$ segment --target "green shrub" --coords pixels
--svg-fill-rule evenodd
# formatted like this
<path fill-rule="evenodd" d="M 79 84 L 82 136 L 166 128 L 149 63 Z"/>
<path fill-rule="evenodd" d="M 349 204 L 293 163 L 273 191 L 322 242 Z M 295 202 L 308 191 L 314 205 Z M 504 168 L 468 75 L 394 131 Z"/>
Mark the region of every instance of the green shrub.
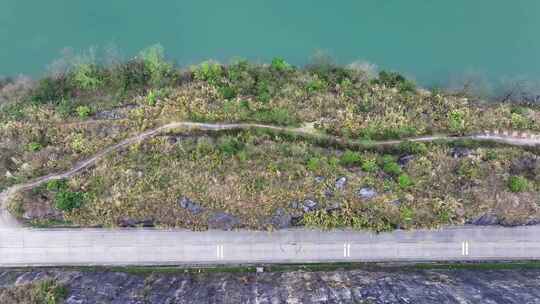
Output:
<path fill-rule="evenodd" d="M 478 164 L 478 163 L 473 160 L 469 159 L 465 159 L 460 162 L 457 172 L 459 176 L 464 177 L 471 180 L 480 178 L 480 170 Z"/>
<path fill-rule="evenodd" d="M 31 152 L 36 152 L 42 149 L 43 147 L 40 143 L 36 142 L 30 142 L 26 147 L 27 150 Z"/>
<path fill-rule="evenodd" d="M 363 171 L 368 172 L 375 172 L 380 169 L 377 163 L 376 160 L 372 159 L 367 159 L 369 160 L 364 160 L 361 167 Z"/>
<path fill-rule="evenodd" d="M 226 85 L 219 87 L 218 91 L 223 98 L 227 100 L 234 99 L 237 95 L 237 93 L 235 89 L 230 86 Z"/>
<path fill-rule="evenodd" d="M 383 165 L 383 171 L 388 174 L 395 175 L 393 176 L 398 176 L 401 172 L 401 167 L 395 162 L 388 162 Z"/>
<path fill-rule="evenodd" d="M 170 63 L 165 60 L 164 51 L 163 47 L 161 45 L 157 44 L 146 49 L 141 52 L 140 55 L 146 69 L 148 70 L 152 84 L 156 86 L 160 86 L 164 84 L 163 83 L 167 75 L 171 73 L 172 67 Z"/>
<path fill-rule="evenodd" d="M 223 74 L 223 70 L 220 64 L 210 61 L 206 61 L 197 66 L 192 68 L 194 75 L 195 79 L 208 82 L 212 84 L 218 84 L 218 82 L 221 78 Z"/>
<path fill-rule="evenodd" d="M 86 196 L 84 192 L 75 192 L 67 190 L 61 190 L 55 194 L 55 200 L 54 198 L 55 207 L 60 210 L 65 211 L 70 211 L 74 209 L 80 208 L 84 202 Z"/>
<path fill-rule="evenodd" d="M 80 89 L 85 90 L 94 90 L 100 87 L 103 82 L 100 78 L 98 71 L 98 69 L 95 65 L 87 63 L 81 63 L 76 65 L 73 71 L 70 76 L 74 86 Z"/>
<path fill-rule="evenodd" d="M 67 189 L 68 188 L 67 181 L 64 179 L 57 179 L 47 182 L 46 187 L 47 190 L 51 192 L 56 192 Z"/>
<path fill-rule="evenodd" d="M 414 210 L 410 207 L 402 206 L 400 209 L 400 217 L 403 222 L 408 223 L 412 221 L 414 217 Z"/>
<path fill-rule="evenodd" d="M 454 110 L 449 113 L 449 128 L 451 132 L 459 132 L 463 131 L 465 127 L 465 122 L 464 115 L 461 111 Z"/>
<path fill-rule="evenodd" d="M 283 108 L 275 108 L 271 109 L 262 109 L 255 112 L 251 115 L 254 120 L 259 122 L 275 124 L 280 125 L 293 125 L 297 123 L 297 119 L 291 115 L 287 109 Z"/>
<path fill-rule="evenodd" d="M 81 105 L 76 108 L 76 111 L 79 117 L 82 118 L 86 118 L 90 115 L 92 111 L 91 111 L 90 107 L 89 107 L 85 105 Z"/>
<path fill-rule="evenodd" d="M 401 189 L 406 189 L 410 187 L 414 184 L 412 180 L 409 175 L 405 174 L 400 174 L 398 178 L 398 183 Z"/>
<path fill-rule="evenodd" d="M 362 164 L 362 158 L 360 154 L 361 153 L 350 151 L 352 150 L 346 150 L 341 156 L 339 160 L 339 164 L 343 166 L 347 166 L 360 165 Z"/>
<path fill-rule="evenodd" d="M 116 66 L 111 70 L 112 75 L 111 77 L 112 85 L 119 87 L 121 91 L 126 92 L 133 90 L 141 92 L 146 88 L 151 81 L 151 74 L 142 60 L 138 59 L 134 59 L 122 64 Z"/>
<path fill-rule="evenodd" d="M 265 103 L 269 101 L 270 101 L 271 97 L 272 97 L 270 93 L 268 82 L 264 81 L 261 81 L 257 83 L 257 100 Z"/>
<path fill-rule="evenodd" d="M 398 149 L 401 153 L 414 154 L 425 154 L 429 151 L 428 150 L 427 146 L 423 143 L 419 142 L 408 141 L 404 141 L 398 145 Z"/>
<path fill-rule="evenodd" d="M 73 105 L 71 101 L 64 99 L 63 99 L 56 105 L 55 110 L 55 111 L 59 113 L 61 117 L 66 117 L 70 116 L 73 111 Z"/>
<path fill-rule="evenodd" d="M 527 179 L 521 176 L 511 176 L 508 182 L 508 186 L 511 192 L 522 192 L 527 190 L 529 186 L 529 183 Z"/>
<path fill-rule="evenodd" d="M 290 64 L 286 62 L 283 58 L 282 58 L 277 57 L 273 59 L 271 63 L 271 67 L 276 70 L 281 72 L 289 70 L 291 68 Z"/>
<path fill-rule="evenodd" d="M 512 128 L 519 129 L 524 129 L 529 128 L 530 124 L 530 120 L 527 117 L 517 113 L 513 113 L 512 112 L 511 117 Z"/>
<path fill-rule="evenodd" d="M 35 102 L 42 103 L 49 103 L 56 104 L 65 98 L 71 98 L 73 90 L 71 86 L 64 75 L 59 77 L 55 78 L 48 77 L 40 80 L 36 88 L 32 91 L 31 96 L 31 100 Z"/>
<path fill-rule="evenodd" d="M 150 106 L 155 106 L 157 102 L 157 95 L 155 91 L 154 90 L 150 90 L 147 95 L 146 99 L 146 103 Z"/>
<path fill-rule="evenodd" d="M 380 83 L 378 84 L 383 84 L 388 87 L 394 87 L 398 88 L 402 92 L 415 92 L 416 86 L 413 81 L 408 80 L 400 74 L 396 72 L 388 72 L 383 70 L 379 74 L 379 78 L 375 82 Z"/>
<path fill-rule="evenodd" d="M 488 160 L 486 161 L 492 160 L 496 160 L 498 157 L 497 152 L 494 150 L 486 150 L 484 156 L 484 160 Z"/>
<path fill-rule="evenodd" d="M 401 126 L 403 127 L 395 128 L 386 128 L 382 131 L 381 138 L 382 139 L 397 139 L 407 137 L 415 136 L 417 131 L 415 127 L 411 126 Z"/>
<path fill-rule="evenodd" d="M 326 85 L 326 83 L 322 80 L 317 77 L 314 77 L 316 78 L 312 80 L 307 84 L 306 89 L 308 92 L 309 93 L 313 93 L 321 91 L 325 89 Z"/>
<path fill-rule="evenodd" d="M 323 161 L 321 158 L 317 157 L 313 157 L 309 159 L 308 160 L 306 166 L 307 169 L 311 171 L 317 171 L 321 169 L 323 165 Z"/>
<path fill-rule="evenodd" d="M 66 287 L 51 279 L 47 279 L 34 284 L 34 287 L 30 291 L 32 300 L 37 303 L 44 304 L 60 304 L 67 297 L 68 291 Z"/>
<path fill-rule="evenodd" d="M 226 136 L 222 138 L 221 137 L 218 146 L 218 148 L 221 152 L 222 153 L 226 155 L 234 155 L 244 149 L 245 145 L 244 143 L 240 141 L 236 138 L 234 137 Z"/>

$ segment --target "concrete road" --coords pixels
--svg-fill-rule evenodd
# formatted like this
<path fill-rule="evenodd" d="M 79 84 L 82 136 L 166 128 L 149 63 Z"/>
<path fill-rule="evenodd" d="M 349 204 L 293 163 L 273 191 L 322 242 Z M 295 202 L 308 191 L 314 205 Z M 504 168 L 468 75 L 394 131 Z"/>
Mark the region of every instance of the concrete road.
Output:
<path fill-rule="evenodd" d="M 401 231 L 378 234 L 365 232 L 337 231 L 327 232 L 299 230 L 289 230 L 274 232 L 250 232 L 246 231 L 228 232 L 219 231 L 193 232 L 178 230 L 128 229 L 116 230 L 84 229 L 6 229 L 0 230 L 0 267 L 15 266 L 102 265 L 152 265 L 197 264 L 292 263 L 363 261 L 430 261 L 540 259 L 540 226 L 510 228 L 492 227 L 463 227 L 438 230 Z"/>

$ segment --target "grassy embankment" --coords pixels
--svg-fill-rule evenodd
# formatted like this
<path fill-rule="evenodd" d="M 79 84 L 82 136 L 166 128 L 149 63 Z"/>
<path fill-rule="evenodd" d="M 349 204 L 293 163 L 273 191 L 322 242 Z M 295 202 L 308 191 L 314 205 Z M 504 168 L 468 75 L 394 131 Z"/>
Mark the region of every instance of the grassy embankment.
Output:
<path fill-rule="evenodd" d="M 90 170 L 65 182 L 54 182 L 20 195 L 12 202 L 12 211 L 20 217 L 31 209 L 36 226 L 64 222 L 85 226 L 115 226 L 124 220 L 150 221 L 159 226 L 204 229 L 213 212 L 223 210 L 239 218 L 241 227 L 259 229 L 269 228 L 269 220 L 280 208 L 307 226 L 328 228 L 347 227 L 387 230 L 397 228 L 433 227 L 444 224 L 460 224 L 481 214 L 494 213 L 505 224 L 521 224 L 538 217 L 540 164 L 538 151 L 466 142 L 458 143 L 406 144 L 386 149 L 369 148 L 369 141 L 435 134 L 464 135 L 487 129 L 540 131 L 540 110 L 530 105 L 487 103 L 469 96 L 417 89 L 413 83 L 396 73 L 382 72 L 374 78 L 362 71 L 320 62 L 298 69 L 277 58 L 269 65 L 257 65 L 242 60 L 224 66 L 209 61 L 187 69 L 180 69 L 165 60 L 160 48 L 151 48 L 133 60 L 112 66 L 103 66 L 89 62 L 76 64 L 63 73 L 48 77 L 28 86 L 17 86 L 17 82 L 2 84 L 2 101 L 0 113 L 0 189 L 46 174 L 60 171 L 110 145 L 145 130 L 173 121 L 252 122 L 285 126 L 313 125 L 317 132 L 362 140 L 366 145 L 351 147 L 256 130 L 207 134 L 167 134 L 130 147 L 107 157 Z M 181 197 L 187 197 L 205 210 L 195 215 L 178 205 Z M 374 190 L 378 195 L 369 199 L 359 198 L 359 189 Z M 316 210 L 305 213 L 301 210 L 306 200 L 317 202 Z M 466 153 L 457 153 L 453 145 L 465 146 Z M 344 176 L 347 182 L 339 186 L 335 181 Z"/>

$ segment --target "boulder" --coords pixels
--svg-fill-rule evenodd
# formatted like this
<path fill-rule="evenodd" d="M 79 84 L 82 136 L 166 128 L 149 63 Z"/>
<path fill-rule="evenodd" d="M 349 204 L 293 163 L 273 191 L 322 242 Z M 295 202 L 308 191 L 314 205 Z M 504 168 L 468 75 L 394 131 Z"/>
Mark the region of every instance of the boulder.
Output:
<path fill-rule="evenodd" d="M 269 221 L 269 224 L 273 226 L 274 228 L 278 229 L 282 229 L 289 228 L 292 224 L 292 216 L 286 212 L 283 208 L 278 208 L 272 216 Z"/>
<path fill-rule="evenodd" d="M 410 161 L 414 160 L 415 156 L 416 155 L 412 155 L 406 154 L 407 155 L 403 155 L 398 158 L 397 162 L 401 167 L 406 166 Z"/>
<path fill-rule="evenodd" d="M 486 213 L 468 222 L 469 223 L 475 225 L 483 226 L 494 225 L 499 225 L 500 223 L 500 219 L 494 214 L 490 213 Z"/>
<path fill-rule="evenodd" d="M 335 189 L 338 190 L 343 190 L 345 187 L 347 182 L 347 178 L 345 177 L 341 177 L 337 179 L 335 183 Z"/>
<path fill-rule="evenodd" d="M 315 180 L 317 183 L 322 183 L 325 179 L 325 177 L 321 176 L 317 176 L 316 175 Z"/>
<path fill-rule="evenodd" d="M 317 202 L 313 200 L 308 199 L 303 202 L 302 207 L 305 213 L 306 212 L 310 212 L 316 210 L 318 206 L 318 202 Z"/>
<path fill-rule="evenodd" d="M 195 215 L 202 213 L 205 209 L 197 203 L 193 201 L 186 197 L 182 197 L 178 200 L 178 205 L 179 203 L 180 207 L 187 210 L 191 213 Z"/>
<path fill-rule="evenodd" d="M 359 189 L 357 192 L 358 197 L 364 200 L 369 200 L 377 196 L 378 195 L 377 191 L 373 188 L 369 187 L 366 187 Z"/>
<path fill-rule="evenodd" d="M 215 212 L 208 220 L 208 225 L 209 229 L 227 230 L 231 230 L 237 226 L 240 225 L 240 220 L 234 216 L 230 214 L 223 212 Z"/>
<path fill-rule="evenodd" d="M 155 226 L 154 220 L 151 219 L 137 220 L 130 218 L 122 218 L 118 219 L 117 224 L 120 227 L 127 228 L 144 227 L 146 228 Z"/>
<path fill-rule="evenodd" d="M 472 154 L 472 150 L 468 148 L 462 147 L 453 147 L 450 152 L 451 156 L 454 158 L 461 158 L 470 156 Z"/>

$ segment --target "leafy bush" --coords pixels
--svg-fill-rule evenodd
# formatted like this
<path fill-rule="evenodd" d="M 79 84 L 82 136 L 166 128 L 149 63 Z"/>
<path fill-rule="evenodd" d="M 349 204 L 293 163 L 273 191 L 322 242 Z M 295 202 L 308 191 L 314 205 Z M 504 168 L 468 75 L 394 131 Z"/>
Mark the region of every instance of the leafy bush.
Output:
<path fill-rule="evenodd" d="M 403 153 L 414 154 L 425 154 L 429 151 L 428 150 L 427 146 L 423 143 L 419 142 L 408 141 L 404 141 L 398 145 L 398 150 Z"/>
<path fill-rule="evenodd" d="M 84 192 L 75 192 L 67 190 L 61 190 L 56 193 L 54 201 L 56 208 L 63 211 L 70 211 L 74 209 L 80 208 L 84 202 L 86 196 Z"/>
<path fill-rule="evenodd" d="M 73 111 L 73 103 L 70 101 L 66 99 L 63 99 L 59 101 L 55 108 L 55 111 L 59 113 L 61 117 L 67 117 L 71 115 Z"/>
<path fill-rule="evenodd" d="M 71 98 L 73 90 L 71 86 L 64 75 L 59 77 L 55 78 L 48 77 L 40 80 L 36 88 L 32 91 L 31 96 L 31 100 L 35 102 L 42 103 L 51 103 L 56 104 L 65 98 Z"/>
<path fill-rule="evenodd" d="M 449 113 L 449 128 L 451 132 L 462 132 L 465 127 L 465 122 L 464 115 L 461 111 L 454 110 Z"/>
<path fill-rule="evenodd" d="M 155 91 L 151 90 L 150 90 L 147 95 L 146 99 L 146 103 L 150 106 L 155 106 L 157 101 L 157 95 Z"/>
<path fill-rule="evenodd" d="M 521 176 L 511 176 L 508 182 L 508 186 L 511 192 L 522 192 L 527 190 L 529 186 L 529 183 L 527 179 Z"/>
<path fill-rule="evenodd" d="M 395 158 L 393 155 L 385 155 L 380 158 L 380 162 L 382 166 L 385 173 L 397 176 L 401 173 L 401 167 L 396 163 Z"/>
<path fill-rule="evenodd" d="M 292 66 L 288 63 L 282 58 L 277 57 L 273 59 L 271 63 L 271 67 L 276 70 L 281 72 L 289 70 L 291 67 Z"/>
<path fill-rule="evenodd" d="M 220 139 L 220 143 L 218 144 L 218 148 L 223 154 L 228 155 L 234 155 L 244 149 L 245 145 L 245 144 L 234 137 L 227 136 Z"/>
<path fill-rule="evenodd" d="M 192 68 L 194 75 L 195 79 L 208 82 L 212 84 L 218 84 L 218 82 L 221 78 L 223 74 L 222 66 L 217 63 L 210 61 L 206 61 L 197 66 Z"/>
<path fill-rule="evenodd" d="M 396 162 L 392 161 L 393 162 L 388 162 L 384 163 L 383 167 L 383 171 L 388 174 L 390 174 L 394 176 L 398 176 L 401 172 L 401 167 Z"/>
<path fill-rule="evenodd" d="M 313 157 L 309 159 L 308 160 L 306 166 L 307 169 L 311 171 L 317 171 L 321 169 L 324 161 L 319 157 Z"/>
<path fill-rule="evenodd" d="M 142 90 L 148 85 L 152 78 L 152 76 L 150 72 L 143 61 L 135 59 L 119 65 L 112 70 L 112 74 L 111 81 L 123 91 L 126 92 L 132 90 Z"/>
<path fill-rule="evenodd" d="M 316 78 L 312 80 L 307 84 L 306 89 L 308 92 L 309 93 L 313 93 L 321 91 L 326 88 L 326 83 L 322 80 L 317 77 L 314 77 Z"/>
<path fill-rule="evenodd" d="M 49 181 L 46 185 L 46 189 L 51 192 L 56 192 L 67 189 L 68 188 L 67 183 L 68 182 L 64 179 L 57 179 Z"/>
<path fill-rule="evenodd" d="M 74 86 L 80 89 L 85 90 L 94 90 L 101 86 L 103 82 L 99 74 L 98 69 L 95 65 L 87 63 L 83 63 L 76 65 L 73 71 L 70 76 Z"/>
<path fill-rule="evenodd" d="M 86 106 L 87 105 L 77 106 L 76 111 L 77 113 L 80 118 L 86 118 L 90 115 L 92 111 L 91 111 L 90 107 Z"/>
<path fill-rule="evenodd" d="M 416 85 L 411 81 L 407 79 L 403 76 L 397 72 L 393 72 L 381 71 L 378 78 L 377 83 L 383 84 L 388 87 L 394 87 L 398 88 L 402 92 L 414 92 L 416 89 Z"/>
<path fill-rule="evenodd" d="M 339 162 L 342 166 L 346 166 L 361 165 L 362 163 L 362 158 L 360 154 L 361 153 L 350 151 L 352 150 L 346 150 L 341 156 L 339 160 Z"/>
<path fill-rule="evenodd" d="M 56 304 L 60 304 L 67 297 L 68 291 L 66 287 L 51 279 L 47 279 L 36 283 L 30 291 L 31 297 L 31 303 Z"/>
<path fill-rule="evenodd" d="M 255 112 L 251 115 L 253 119 L 259 122 L 276 124 L 279 125 L 293 125 L 297 123 L 297 119 L 291 115 L 287 109 L 283 108 L 274 108 L 269 110 L 267 109 L 262 109 Z"/>
<path fill-rule="evenodd" d="M 172 67 L 170 63 L 165 60 L 164 51 L 163 47 L 161 45 L 157 44 L 146 49 L 141 52 L 140 56 L 145 66 L 149 73 L 151 82 L 155 86 L 162 86 L 166 76 L 171 73 Z"/>
<path fill-rule="evenodd" d="M 512 113 L 511 116 L 511 118 L 512 128 L 519 129 L 524 129 L 529 128 L 530 122 L 530 120 L 526 117 L 521 114 L 516 113 Z"/>
<path fill-rule="evenodd" d="M 412 180 L 409 175 L 405 174 L 400 174 L 398 178 L 398 183 L 400 187 L 400 188 L 405 189 L 410 187 L 414 184 Z"/>
<path fill-rule="evenodd" d="M 364 160 L 361 167 L 363 171 L 368 172 L 375 172 L 380 169 L 377 163 L 374 159 L 367 159 L 369 160 Z"/>
<path fill-rule="evenodd" d="M 223 85 L 218 88 L 218 91 L 223 98 L 227 100 L 234 99 L 237 95 L 237 93 L 235 89 L 228 85 Z"/>
<path fill-rule="evenodd" d="M 43 147 L 40 143 L 36 142 L 32 142 L 28 144 L 26 148 L 27 148 L 28 151 L 32 152 L 36 152 L 42 149 Z"/>

